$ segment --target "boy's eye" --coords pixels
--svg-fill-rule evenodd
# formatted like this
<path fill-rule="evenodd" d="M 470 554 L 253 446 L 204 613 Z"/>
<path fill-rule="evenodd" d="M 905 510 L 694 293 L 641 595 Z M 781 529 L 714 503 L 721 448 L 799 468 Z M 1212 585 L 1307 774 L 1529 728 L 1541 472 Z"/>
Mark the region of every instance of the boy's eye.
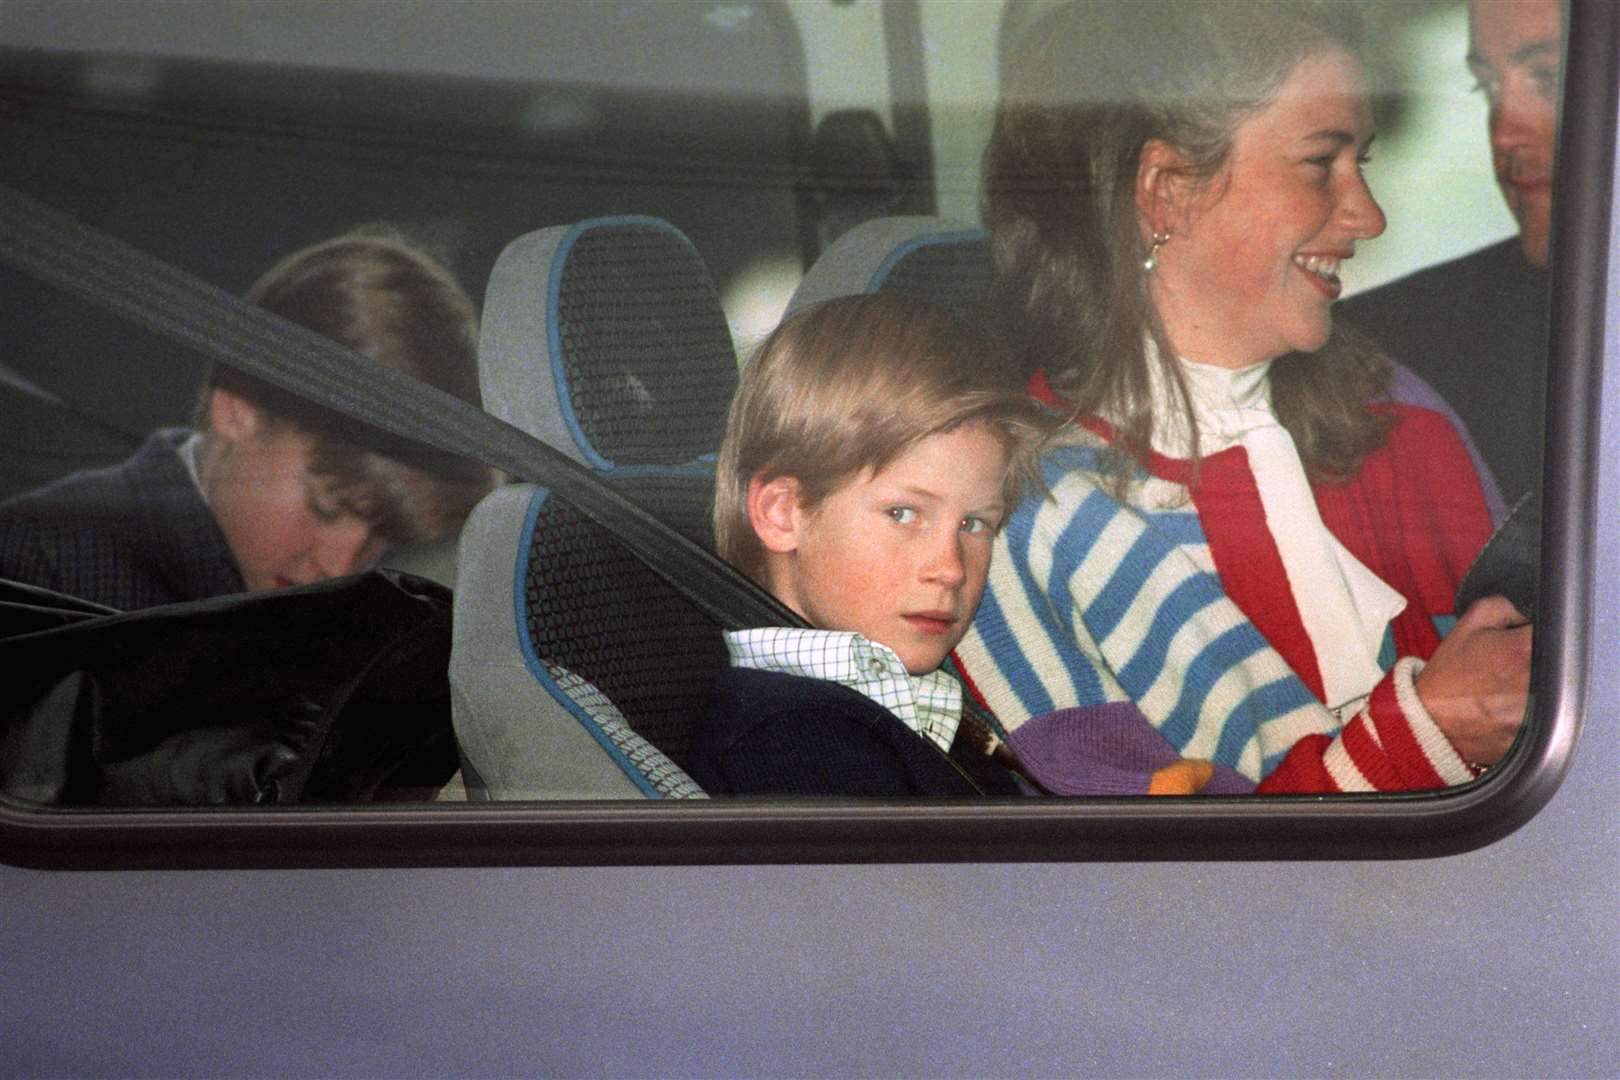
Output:
<path fill-rule="evenodd" d="M 320 522 L 328 524 L 350 517 L 359 519 L 373 525 L 377 523 L 370 507 L 363 501 L 350 497 L 347 493 L 317 490 L 306 491 L 306 504 L 312 515 Z"/>
<path fill-rule="evenodd" d="M 306 499 L 308 508 L 314 517 L 325 524 L 335 521 L 341 516 L 342 510 L 337 504 L 323 498 L 312 495 Z"/>
<path fill-rule="evenodd" d="M 970 516 L 963 519 L 960 526 L 961 531 L 972 534 L 983 533 L 993 531 L 993 526 L 983 519 L 975 516 Z"/>
<path fill-rule="evenodd" d="M 902 506 L 888 507 L 885 512 L 891 519 L 900 524 L 909 524 L 916 520 L 917 512 L 914 508 Z"/>

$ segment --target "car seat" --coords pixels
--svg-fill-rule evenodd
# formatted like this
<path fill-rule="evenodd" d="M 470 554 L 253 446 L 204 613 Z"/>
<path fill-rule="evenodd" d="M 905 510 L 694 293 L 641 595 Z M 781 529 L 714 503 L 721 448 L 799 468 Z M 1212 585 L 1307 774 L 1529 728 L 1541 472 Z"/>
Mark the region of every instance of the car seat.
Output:
<path fill-rule="evenodd" d="M 705 703 L 712 677 L 728 663 L 720 629 L 598 526 L 549 489 L 526 483 L 501 488 L 479 503 L 464 529 L 457 580 L 451 678 L 455 725 L 470 799 L 681 798 L 704 794 L 683 772 L 689 723 Z M 601 478 L 690 539 L 712 549 L 713 462 L 737 380 L 736 354 L 712 278 L 689 240 L 667 223 L 647 217 L 612 217 L 529 233 L 508 245 L 491 272 L 480 343 L 481 392 L 486 409 L 597 471 Z"/>
<path fill-rule="evenodd" d="M 788 314 L 837 296 L 886 292 L 934 303 L 988 331 L 993 326 L 994 310 L 991 300 L 993 270 L 987 229 L 929 215 L 875 218 L 852 228 L 830 244 L 806 274 L 789 301 Z"/>

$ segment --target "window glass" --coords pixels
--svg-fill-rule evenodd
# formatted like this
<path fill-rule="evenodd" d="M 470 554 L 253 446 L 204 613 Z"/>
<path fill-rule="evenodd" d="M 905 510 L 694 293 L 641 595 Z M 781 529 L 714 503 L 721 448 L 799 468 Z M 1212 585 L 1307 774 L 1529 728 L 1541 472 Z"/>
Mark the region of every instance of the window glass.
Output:
<path fill-rule="evenodd" d="M 612 213 L 648 213 L 673 221 L 697 243 L 722 290 L 799 251 L 793 156 L 806 126 L 804 68 L 793 23 L 774 4 L 479 5 L 478 17 L 447 25 L 431 4 L 278 4 L 273 15 L 254 4 L 145 3 L 121 6 L 115 19 L 94 5 L 8 5 L 4 37 L 35 46 L 4 49 L 6 182 L 232 292 L 241 293 L 271 264 L 291 251 L 369 222 L 390 222 L 449 267 L 478 302 L 494 258 L 508 241 L 532 229 Z M 46 461 L 12 452 L 2 488 L 10 494 L 78 465 L 115 462 L 151 428 L 186 420 L 204 363 L 7 272 L 6 362 L 16 375 L 65 401 L 52 423 L 57 447 Z M 122 378 L 81 359 L 115 340 Z M 751 315 L 739 297 L 729 314 L 741 324 Z"/>
<path fill-rule="evenodd" d="M 553 445 L 609 496 L 521 476 L 510 458 L 457 462 L 216 370 L 213 356 L 0 264 L 0 499 L 0 576 L 124 609 L 251 591 L 287 601 L 92 628 L 106 612 L 22 590 L 3 594 L 12 657 L 50 671 L 13 693 L 0 750 L 7 794 L 42 805 L 662 801 L 748 798 L 942 796 L 1018 805 L 1163 794 L 1213 808 L 1250 796 L 1440 793 L 1499 777 L 1527 717 L 1549 324 L 1553 156 L 1566 28 L 1558 0 L 1496 4 L 1214 5 L 1180 1 L 486 4 L 447 24 L 434 4 L 279 4 L 8 5 L 0 18 L 0 183 L 266 309 L 412 374 Z M 339 287 L 322 244 L 357 231 L 377 277 Z M 376 564 L 435 580 L 328 585 Z M 739 379 L 758 413 L 726 415 Z M 658 524 L 613 509 L 622 496 Z"/>

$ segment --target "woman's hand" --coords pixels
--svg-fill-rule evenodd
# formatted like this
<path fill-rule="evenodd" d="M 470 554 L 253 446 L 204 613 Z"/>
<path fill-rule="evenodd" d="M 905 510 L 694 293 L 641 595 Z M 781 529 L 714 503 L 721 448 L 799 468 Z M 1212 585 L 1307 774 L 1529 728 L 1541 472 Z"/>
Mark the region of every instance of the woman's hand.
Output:
<path fill-rule="evenodd" d="M 1421 702 L 1461 757 L 1470 764 L 1492 766 L 1507 752 L 1523 723 L 1528 697 L 1531 648 L 1531 627 L 1509 601 L 1500 596 L 1490 596 L 1474 602 L 1442 642 L 1414 682 Z"/>

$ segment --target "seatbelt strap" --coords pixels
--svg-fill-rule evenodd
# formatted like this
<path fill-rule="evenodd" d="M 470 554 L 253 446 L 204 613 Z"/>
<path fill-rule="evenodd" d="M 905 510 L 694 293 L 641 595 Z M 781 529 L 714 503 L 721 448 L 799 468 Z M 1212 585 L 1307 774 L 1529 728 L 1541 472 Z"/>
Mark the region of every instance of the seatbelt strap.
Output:
<path fill-rule="evenodd" d="M 39 279 L 265 381 L 402 438 L 479 461 L 550 489 L 615 536 L 629 551 L 724 629 L 806 625 L 802 619 L 737 571 L 627 499 L 585 468 L 527 433 L 409 375 L 363 359 L 349 349 L 261 309 L 9 187 L 0 184 L 0 259 Z"/>
<path fill-rule="evenodd" d="M 637 558 L 725 630 L 767 626 L 807 627 L 804 619 L 724 562 L 619 494 L 589 470 L 512 425 L 404 373 L 358 358 L 354 351 L 260 308 L 0 183 L 0 258 L 34 277 L 270 383 L 407 440 L 482 462 L 552 490 L 608 531 Z M 976 791 L 980 787 L 953 758 L 924 739 Z M 965 692 L 964 711 L 977 709 Z"/>

